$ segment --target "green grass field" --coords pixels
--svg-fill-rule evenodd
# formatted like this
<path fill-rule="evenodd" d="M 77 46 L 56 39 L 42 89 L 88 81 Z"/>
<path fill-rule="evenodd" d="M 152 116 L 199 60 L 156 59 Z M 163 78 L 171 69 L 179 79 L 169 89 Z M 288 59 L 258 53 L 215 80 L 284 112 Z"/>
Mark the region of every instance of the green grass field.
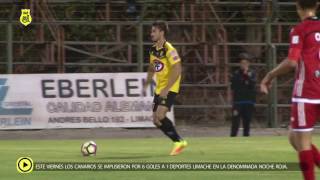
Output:
<path fill-rule="evenodd" d="M 66 179 L 70 180 L 91 179 L 110 179 L 115 180 L 119 179 L 132 180 L 147 180 L 151 179 L 158 180 L 164 179 L 169 180 L 217 179 L 218 180 L 252 180 L 256 179 L 267 180 L 281 180 L 285 179 L 296 180 L 301 179 L 300 172 L 273 172 L 269 171 L 265 172 L 243 171 L 167 171 L 106 171 L 100 172 L 80 171 L 63 171 L 45 172 L 35 171 L 29 174 L 18 174 L 15 164 L 17 159 L 22 156 L 30 156 L 34 161 L 63 162 L 225 162 L 229 161 L 238 162 L 297 162 L 296 153 L 292 150 L 287 141 L 287 137 L 281 137 L 265 137 L 235 138 L 188 138 L 189 146 L 183 154 L 174 157 L 168 156 L 172 144 L 165 138 L 131 139 L 94 139 L 98 145 L 98 151 L 97 156 L 83 157 L 80 153 L 80 145 L 85 140 L 6 140 L 0 141 L 0 160 L 1 158 L 0 169 L 1 179 L 10 180 L 15 180 L 20 178 L 33 180 L 36 179 L 57 179 L 61 180 Z M 320 145 L 320 138 L 315 136 L 314 141 Z"/>

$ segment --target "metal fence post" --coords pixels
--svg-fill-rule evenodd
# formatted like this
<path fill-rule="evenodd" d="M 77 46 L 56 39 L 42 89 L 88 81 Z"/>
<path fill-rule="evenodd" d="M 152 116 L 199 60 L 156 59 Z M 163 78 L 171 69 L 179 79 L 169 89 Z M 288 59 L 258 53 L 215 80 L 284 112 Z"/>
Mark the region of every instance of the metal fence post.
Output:
<path fill-rule="evenodd" d="M 12 74 L 13 72 L 13 37 L 12 28 L 12 24 L 11 19 L 7 24 L 7 74 Z"/>
<path fill-rule="evenodd" d="M 266 38 L 267 52 L 266 58 L 267 62 L 268 71 L 269 71 L 275 67 L 277 63 L 276 51 L 276 47 L 272 44 L 272 22 L 271 24 L 272 18 L 272 2 L 273 1 L 269 0 L 267 6 L 267 11 L 266 15 L 267 15 L 265 27 Z M 268 96 L 268 117 L 268 126 L 273 128 L 278 126 L 277 123 L 277 83 L 275 79 L 273 83 L 272 82 L 272 87 Z"/>
<path fill-rule="evenodd" d="M 272 82 L 272 87 L 270 91 L 271 101 L 271 127 L 276 128 L 274 127 L 278 127 L 278 112 L 277 108 L 278 104 L 277 100 L 278 98 L 277 93 L 278 95 L 277 86 L 277 79 L 274 79 L 273 84 Z M 269 48 L 271 48 L 271 53 L 272 59 L 271 64 L 271 68 L 273 68 L 277 66 L 277 57 L 276 46 L 273 45 Z"/>
<path fill-rule="evenodd" d="M 268 21 L 267 19 L 265 28 L 266 38 L 266 42 L 267 52 L 266 57 L 267 67 L 267 71 L 270 71 L 272 68 L 272 64 L 271 59 L 272 61 L 271 46 L 271 26 L 269 20 Z M 267 106 L 267 111 L 268 127 L 273 127 L 272 112 L 272 94 L 274 94 L 270 92 L 268 95 Z"/>
<path fill-rule="evenodd" d="M 143 24 L 140 19 L 137 26 L 137 43 L 138 41 L 137 46 L 137 63 L 138 67 L 137 68 L 138 72 L 143 72 L 144 58 L 143 52 L 144 54 L 143 47 Z"/>

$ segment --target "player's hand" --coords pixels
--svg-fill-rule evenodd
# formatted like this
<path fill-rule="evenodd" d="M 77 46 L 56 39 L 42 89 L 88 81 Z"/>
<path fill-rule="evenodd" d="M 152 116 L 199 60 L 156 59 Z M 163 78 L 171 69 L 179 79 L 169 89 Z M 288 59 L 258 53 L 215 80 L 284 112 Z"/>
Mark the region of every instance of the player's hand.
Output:
<path fill-rule="evenodd" d="M 141 92 L 140 96 L 144 97 L 145 95 L 146 97 L 146 90 L 147 92 L 148 85 L 144 84 L 142 89 Z"/>
<path fill-rule="evenodd" d="M 272 80 L 273 80 L 269 73 L 263 78 L 263 79 L 260 84 L 260 91 L 265 94 L 268 94 L 269 92 L 269 90 L 272 86 Z"/>
<path fill-rule="evenodd" d="M 165 88 L 160 92 L 159 96 L 165 98 L 166 98 L 169 92 L 169 89 Z"/>

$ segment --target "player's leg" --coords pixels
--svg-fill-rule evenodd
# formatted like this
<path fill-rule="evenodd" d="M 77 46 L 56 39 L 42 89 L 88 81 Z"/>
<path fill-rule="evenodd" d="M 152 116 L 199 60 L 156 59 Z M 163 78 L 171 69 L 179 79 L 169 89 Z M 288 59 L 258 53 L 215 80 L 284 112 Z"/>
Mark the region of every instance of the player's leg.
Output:
<path fill-rule="evenodd" d="M 318 149 L 315 144 L 311 144 L 311 149 L 313 153 L 314 162 L 319 168 L 320 166 L 320 154 Z M 298 149 L 296 139 L 297 139 L 296 134 L 291 128 L 289 131 L 289 141 L 292 147 L 298 152 L 299 152 Z"/>
<path fill-rule="evenodd" d="M 289 138 L 291 143 L 298 153 L 299 161 L 302 172 L 305 180 L 314 180 L 315 178 L 314 168 L 315 162 L 314 154 L 312 148 L 312 132 L 316 117 L 315 108 L 314 104 L 299 103 L 295 103 L 292 105 L 291 124 L 292 130 Z"/>
<path fill-rule="evenodd" d="M 311 144 L 311 148 L 313 155 L 314 162 L 316 166 L 317 165 L 320 169 L 320 153 L 316 145 L 315 144 Z M 296 139 L 297 139 L 296 134 L 292 129 L 293 128 L 290 128 L 289 133 L 289 141 L 293 148 L 298 152 L 299 152 L 298 149 Z M 320 117 L 319 109 L 320 109 L 319 107 L 320 105 L 318 105 L 318 112 L 316 117 Z"/>
<path fill-rule="evenodd" d="M 161 105 L 159 105 L 162 100 L 158 95 L 156 95 L 154 96 L 153 113 L 153 122 L 156 127 L 157 127 L 174 142 L 178 142 L 182 139 L 178 134 L 175 129 L 170 119 L 166 117 L 166 113 L 169 111 L 168 107 Z M 164 102 L 163 104 L 165 104 Z"/>
<path fill-rule="evenodd" d="M 247 104 L 249 105 L 244 105 L 243 114 L 242 112 L 243 120 L 243 136 L 247 137 L 250 136 L 250 125 L 252 117 L 253 110 L 254 108 L 253 104 Z"/>
<path fill-rule="evenodd" d="M 168 112 L 168 107 L 161 105 L 160 106 L 159 104 L 156 115 L 159 122 L 160 120 L 161 125 L 159 128 L 174 142 L 174 146 L 170 154 L 171 155 L 176 155 L 180 154 L 187 145 L 187 142 L 180 137 L 172 123 L 170 119 L 166 117 L 166 113 Z"/>
<path fill-rule="evenodd" d="M 178 142 L 182 139 L 178 134 L 170 119 L 166 117 L 166 113 L 168 112 L 168 107 L 161 105 L 159 105 L 156 112 L 156 116 L 157 122 L 160 122 L 159 130 L 160 128 L 163 132 L 165 134 L 174 142 Z"/>
<path fill-rule="evenodd" d="M 313 153 L 314 161 L 314 162 L 320 169 L 320 153 L 316 145 L 315 144 L 311 144 L 311 149 Z M 296 139 L 297 139 L 296 137 L 296 133 L 291 129 L 293 128 L 290 128 L 289 133 L 289 141 L 293 148 L 297 151 L 298 151 Z M 313 105 L 318 107 L 316 109 L 317 112 L 315 116 L 316 117 L 320 117 L 320 105 Z M 294 116 L 293 114 L 292 121 L 294 121 Z M 292 112 L 295 112 L 294 108 L 293 110 L 292 108 Z M 310 114 L 312 112 L 311 110 Z"/>
<path fill-rule="evenodd" d="M 153 105 L 153 121 L 154 125 L 160 129 L 163 133 L 169 137 L 172 141 L 177 142 L 181 139 L 180 137 L 176 132 L 171 121 L 166 117 L 166 113 L 168 112 L 168 108 L 164 106 L 163 105 L 159 106 L 162 100 L 162 98 L 158 96 L 160 95 L 156 95 L 154 96 Z"/>
<path fill-rule="evenodd" d="M 156 114 L 158 121 L 160 121 L 161 125 L 159 128 L 174 142 L 174 147 L 171 152 L 170 155 L 176 155 L 180 154 L 187 145 L 187 142 L 181 138 L 181 137 L 177 132 L 172 122 L 166 115 L 168 111 L 170 111 L 171 108 L 174 103 L 174 101 L 176 94 L 177 93 L 169 92 L 167 97 L 165 98 L 160 98 L 159 101 L 159 105 Z"/>
<path fill-rule="evenodd" d="M 311 147 L 311 131 L 307 132 L 295 132 L 294 131 L 296 140 L 295 138 L 296 145 L 298 152 L 299 161 L 301 170 L 302 170 L 303 174 L 305 180 L 315 180 L 314 165 L 315 164 L 314 161 L 313 153 Z"/>
<path fill-rule="evenodd" d="M 314 159 L 315 164 L 320 168 L 320 153 L 316 145 L 315 144 L 311 144 L 311 148 L 313 153 Z M 316 118 L 320 118 L 320 104 L 314 105 L 315 109 L 316 107 L 315 113 L 316 111 Z"/>
<path fill-rule="evenodd" d="M 234 105 L 232 112 L 232 118 L 231 131 L 230 136 L 233 137 L 237 136 L 238 130 L 239 130 L 240 122 L 240 108 L 239 106 L 241 105 Z"/>
<path fill-rule="evenodd" d="M 160 121 L 158 121 L 156 114 L 156 112 L 153 112 L 153 124 L 157 127 L 159 128 L 161 125 Z"/>
<path fill-rule="evenodd" d="M 310 131 L 302 132 L 304 131 L 299 131 L 295 132 L 292 132 L 295 134 L 294 138 L 295 136 L 296 147 L 298 152 L 302 151 L 311 150 L 312 134 L 312 132 Z"/>
<path fill-rule="evenodd" d="M 161 125 L 160 121 L 157 119 L 157 112 L 156 114 L 159 102 L 159 95 L 154 94 L 156 95 L 154 95 L 153 105 L 152 110 L 153 108 L 153 124 L 157 127 L 159 128 Z"/>
<path fill-rule="evenodd" d="M 168 97 L 158 97 L 157 101 L 158 106 L 156 112 L 156 118 L 159 123 L 160 121 L 160 125 L 159 128 L 174 142 L 178 142 L 182 139 L 178 134 L 175 129 L 172 122 L 171 121 L 166 115 L 168 111 L 170 111 L 172 105 L 173 105 L 176 94 L 177 93 L 169 92 L 167 96 Z"/>
<path fill-rule="evenodd" d="M 167 107 L 162 105 L 160 105 L 160 103 L 162 100 L 162 98 L 158 96 L 160 95 L 156 95 L 154 96 L 153 113 L 153 122 L 156 127 L 157 127 L 166 135 L 172 140 L 175 142 L 175 141 L 179 141 L 180 138 L 181 137 L 174 135 L 178 133 L 172 133 L 172 129 L 173 125 L 171 121 L 166 117 L 166 113 L 169 111 Z M 175 132 L 175 129 L 174 130 Z"/>
<path fill-rule="evenodd" d="M 297 146 L 295 134 L 291 127 L 290 126 L 288 137 L 289 141 L 291 145 L 294 149 L 296 151 L 298 151 Z"/>

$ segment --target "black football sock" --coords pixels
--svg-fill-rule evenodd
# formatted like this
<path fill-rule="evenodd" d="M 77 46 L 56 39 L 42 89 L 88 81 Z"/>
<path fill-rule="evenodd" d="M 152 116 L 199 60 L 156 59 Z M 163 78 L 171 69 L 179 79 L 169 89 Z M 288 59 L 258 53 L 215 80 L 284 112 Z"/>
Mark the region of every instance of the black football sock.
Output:
<path fill-rule="evenodd" d="M 166 117 L 162 120 L 161 121 L 161 126 L 158 128 L 161 129 L 163 133 L 169 137 L 173 142 L 178 142 L 183 139 L 177 134 L 176 130 L 171 121 Z"/>

